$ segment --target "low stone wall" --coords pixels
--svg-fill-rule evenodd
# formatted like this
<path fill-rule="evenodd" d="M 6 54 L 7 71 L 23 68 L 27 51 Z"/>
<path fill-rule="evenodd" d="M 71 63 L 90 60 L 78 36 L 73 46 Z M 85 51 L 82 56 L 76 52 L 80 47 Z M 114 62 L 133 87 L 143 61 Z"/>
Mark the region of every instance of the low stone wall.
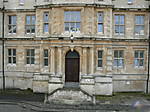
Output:
<path fill-rule="evenodd" d="M 110 75 L 102 75 L 104 76 L 100 75 L 102 76 L 95 76 L 95 88 L 94 86 L 95 91 L 95 95 L 112 95 L 113 89 L 112 76 Z"/>

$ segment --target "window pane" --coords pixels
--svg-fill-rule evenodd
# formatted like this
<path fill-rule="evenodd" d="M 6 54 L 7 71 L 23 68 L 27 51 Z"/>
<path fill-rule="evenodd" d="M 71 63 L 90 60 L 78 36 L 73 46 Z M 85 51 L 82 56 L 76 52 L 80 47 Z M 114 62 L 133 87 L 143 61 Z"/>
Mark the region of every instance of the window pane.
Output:
<path fill-rule="evenodd" d="M 119 51 L 119 58 L 123 58 L 123 51 Z"/>
<path fill-rule="evenodd" d="M 140 58 L 144 58 L 144 51 L 140 51 Z"/>
<path fill-rule="evenodd" d="M 13 56 L 16 56 L 16 49 L 13 49 Z"/>
<path fill-rule="evenodd" d="M 32 18 L 31 22 L 32 20 L 32 24 L 35 24 L 35 16 L 31 16 Z"/>
<path fill-rule="evenodd" d="M 98 58 L 102 58 L 103 52 L 104 51 L 98 51 Z"/>
<path fill-rule="evenodd" d="M 32 57 L 31 60 L 31 64 L 34 64 L 34 57 Z"/>
<path fill-rule="evenodd" d="M 48 66 L 48 59 L 44 59 L 44 66 Z"/>
<path fill-rule="evenodd" d="M 123 63 L 123 59 L 119 59 L 118 61 L 120 62 L 118 64 L 120 65 L 117 65 L 122 67 L 124 62 Z"/>
<path fill-rule="evenodd" d="M 35 56 L 35 53 L 34 49 L 31 49 L 31 56 Z"/>
<path fill-rule="evenodd" d="M 142 59 L 140 60 L 139 61 L 139 66 L 143 66 L 144 64 L 144 60 Z"/>
<path fill-rule="evenodd" d="M 120 31 L 119 32 L 120 34 L 124 34 L 124 26 L 120 26 Z"/>
<path fill-rule="evenodd" d="M 11 56 L 11 49 L 8 49 L 8 55 Z"/>
<path fill-rule="evenodd" d="M 26 26 L 26 33 L 30 33 L 31 31 L 30 30 L 30 26 Z"/>
<path fill-rule="evenodd" d="M 16 33 L 16 26 L 12 26 L 12 30 L 11 28 L 12 32 L 12 33 Z"/>
<path fill-rule="evenodd" d="M 30 58 L 27 57 L 27 64 L 30 64 Z"/>
<path fill-rule="evenodd" d="M 117 65 L 118 61 L 116 58 L 114 61 L 114 66 L 117 66 L 118 64 Z"/>
<path fill-rule="evenodd" d="M 31 26 L 31 33 L 35 33 L 35 26 Z"/>
<path fill-rule="evenodd" d="M 48 57 L 48 50 L 44 50 L 44 57 Z"/>
<path fill-rule="evenodd" d="M 98 32 L 103 32 L 103 24 L 98 24 Z"/>
<path fill-rule="evenodd" d="M 27 49 L 27 56 L 30 56 L 30 49 Z"/>
<path fill-rule="evenodd" d="M 27 25 L 31 24 L 30 21 L 30 16 L 26 16 L 26 23 Z"/>
<path fill-rule="evenodd" d="M 119 22 L 119 16 L 117 15 L 115 15 L 115 24 L 117 24 L 118 26 Z"/>
<path fill-rule="evenodd" d="M 102 67 L 102 60 L 98 60 L 98 67 Z"/>
<path fill-rule="evenodd" d="M 12 16 L 12 24 L 15 25 L 16 25 L 16 16 Z"/>
<path fill-rule="evenodd" d="M 44 14 L 44 22 L 49 22 L 49 14 L 50 13 L 46 12 Z"/>
<path fill-rule="evenodd" d="M 8 57 L 8 63 L 11 63 L 11 57 Z"/>
<path fill-rule="evenodd" d="M 114 57 L 117 58 L 118 58 L 118 51 L 114 51 Z"/>
<path fill-rule="evenodd" d="M 98 21 L 99 23 L 103 23 L 103 13 L 98 13 Z"/>
<path fill-rule="evenodd" d="M 69 23 L 65 23 L 65 31 L 69 31 Z"/>
<path fill-rule="evenodd" d="M 124 15 L 120 15 L 120 24 L 124 25 Z"/>
<path fill-rule="evenodd" d="M 65 11 L 64 14 L 64 18 L 65 16 L 64 20 L 66 21 L 70 21 L 70 15 L 69 11 Z"/>
<path fill-rule="evenodd" d="M 139 65 L 139 60 L 137 59 L 134 60 L 134 65 L 137 66 Z"/>
<path fill-rule="evenodd" d="M 80 31 L 80 23 L 76 23 L 76 31 Z"/>
<path fill-rule="evenodd" d="M 135 51 L 135 58 L 138 58 L 138 51 Z"/>
<path fill-rule="evenodd" d="M 44 25 L 44 32 L 49 32 L 49 25 L 50 24 L 46 23 Z"/>
<path fill-rule="evenodd" d="M 13 57 L 13 64 L 17 63 L 16 62 L 16 57 Z"/>
<path fill-rule="evenodd" d="M 118 34 L 119 34 L 119 26 L 115 26 L 115 33 Z"/>

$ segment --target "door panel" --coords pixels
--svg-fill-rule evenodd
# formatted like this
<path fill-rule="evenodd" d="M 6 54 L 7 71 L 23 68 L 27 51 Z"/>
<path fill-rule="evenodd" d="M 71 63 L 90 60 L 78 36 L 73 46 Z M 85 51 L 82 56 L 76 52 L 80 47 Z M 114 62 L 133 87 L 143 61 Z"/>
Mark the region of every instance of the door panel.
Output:
<path fill-rule="evenodd" d="M 65 77 L 65 81 L 68 82 L 79 82 L 79 58 L 66 58 L 65 71 L 66 76 Z"/>

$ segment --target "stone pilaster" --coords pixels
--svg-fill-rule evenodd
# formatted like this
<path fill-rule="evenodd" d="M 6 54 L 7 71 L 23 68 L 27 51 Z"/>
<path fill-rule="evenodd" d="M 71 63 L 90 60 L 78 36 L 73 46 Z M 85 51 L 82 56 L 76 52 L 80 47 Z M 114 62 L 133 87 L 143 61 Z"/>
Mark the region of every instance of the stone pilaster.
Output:
<path fill-rule="evenodd" d="M 95 69 L 94 64 L 94 48 L 92 47 L 90 47 L 90 57 L 91 63 L 88 65 L 90 65 L 89 69 L 90 67 L 90 74 L 94 74 L 94 67 Z"/>
<path fill-rule="evenodd" d="M 50 73 L 54 75 L 55 73 L 55 47 L 51 47 L 51 50 L 50 55 L 51 53 L 50 60 Z"/>
<path fill-rule="evenodd" d="M 87 75 L 87 47 L 83 47 L 83 66 L 82 64 L 83 68 L 83 72 L 82 70 L 83 74 Z"/>
<path fill-rule="evenodd" d="M 58 72 L 57 70 L 57 75 L 62 75 L 62 47 L 60 47 L 62 46 L 58 47 L 58 63 L 57 68 Z"/>

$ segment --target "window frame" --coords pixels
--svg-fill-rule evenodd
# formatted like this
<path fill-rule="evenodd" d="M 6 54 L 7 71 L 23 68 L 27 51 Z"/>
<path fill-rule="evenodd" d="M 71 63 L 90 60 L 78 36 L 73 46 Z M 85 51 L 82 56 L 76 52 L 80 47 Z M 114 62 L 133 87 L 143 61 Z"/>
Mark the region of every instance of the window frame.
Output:
<path fill-rule="evenodd" d="M 64 30 L 66 32 L 81 32 L 81 10 L 65 10 L 64 13 Z M 65 15 L 66 12 L 69 12 L 71 14 L 69 15 L 71 19 L 72 16 L 71 15 L 72 13 L 70 12 L 79 12 L 79 15 L 78 15 L 80 19 L 79 21 L 66 21 L 65 18 L 66 18 Z M 74 23 L 76 27 L 73 27 L 77 29 L 77 25 L 78 23 L 80 27 L 78 28 L 80 29 L 75 31 L 71 30 L 71 22 L 73 25 Z M 69 30 L 67 31 L 66 29 L 66 25 L 65 24 L 68 24 L 66 23 L 70 24 L 68 26 Z M 68 18 L 69 18 L 69 17 L 68 16 Z"/>
<path fill-rule="evenodd" d="M 104 51 L 102 50 L 98 50 L 97 53 L 97 68 L 103 68 L 103 58 Z M 100 67 L 99 65 L 99 61 L 102 61 L 101 63 L 102 65 Z M 99 53 L 100 51 L 102 55 L 100 56 L 102 57 L 99 57 Z"/>
<path fill-rule="evenodd" d="M 117 36 L 124 36 L 125 35 L 125 14 L 114 14 L 114 34 Z M 123 16 L 124 18 L 123 24 L 122 25 L 120 19 L 121 21 L 121 16 Z M 120 32 L 116 33 L 116 27 L 119 27 L 119 31 Z M 116 16 L 118 16 L 118 24 L 116 24 Z M 120 27 L 123 27 L 123 32 L 122 34 L 120 30 L 121 28 Z"/>
<path fill-rule="evenodd" d="M 35 49 L 31 49 L 26 49 L 26 65 L 34 65 L 35 63 Z M 28 54 L 28 50 L 29 50 L 29 56 Z M 33 50 L 33 54 L 32 56 L 32 52 Z M 28 60 L 29 58 L 29 62 L 28 64 Z M 33 62 L 32 64 L 32 60 L 33 58 Z"/>
<path fill-rule="evenodd" d="M 125 61 L 124 54 L 124 50 L 114 50 L 113 55 L 113 59 L 114 57 L 113 62 L 113 67 L 116 68 L 124 68 L 125 63 L 124 59 Z M 122 66 L 119 65 L 120 60 L 122 60 Z M 117 57 L 115 57 L 115 52 L 117 52 Z M 122 52 L 122 57 L 120 57 L 120 52 Z M 115 65 L 115 60 L 118 62 L 116 64 L 118 65 Z"/>
<path fill-rule="evenodd" d="M 50 33 L 49 32 L 49 20 L 50 18 L 49 11 L 45 11 L 43 14 L 43 33 Z M 48 16 L 48 21 L 45 21 L 45 16 L 47 12 Z M 45 25 L 48 25 L 48 31 L 46 32 L 45 29 Z"/>
<path fill-rule="evenodd" d="M 48 49 L 44 49 L 43 52 L 43 65 L 44 67 L 48 67 L 49 65 L 49 50 Z M 47 56 L 45 56 L 45 51 L 47 51 Z M 47 61 L 47 65 L 46 66 L 45 61 Z"/>
<path fill-rule="evenodd" d="M 145 54 L 144 56 L 145 52 L 144 50 L 135 50 L 134 52 L 134 68 L 144 68 L 145 64 Z M 141 61 L 142 60 L 143 61 L 143 65 L 141 66 L 140 67 L 140 62 L 138 62 L 138 66 L 136 66 L 135 61 L 136 60 L 140 60 Z M 140 57 L 140 53 L 143 52 L 143 58 Z M 136 59 L 135 55 L 137 55 L 135 53 L 138 52 L 138 57 Z"/>
<path fill-rule="evenodd" d="M 134 18 L 135 18 L 134 27 L 134 35 L 137 36 L 144 36 L 145 34 L 145 15 L 143 14 L 136 14 Z M 139 16 L 143 16 L 143 24 L 136 24 L 136 17 Z M 143 34 L 140 34 L 140 32 L 136 33 L 136 27 L 139 26 L 143 26 Z"/>
<path fill-rule="evenodd" d="M 102 11 L 98 11 L 97 14 L 97 32 L 103 34 L 104 34 L 104 12 Z M 102 15 L 102 22 L 99 22 L 99 16 L 100 12 Z M 99 24 L 102 25 L 102 32 L 99 32 Z"/>
<path fill-rule="evenodd" d="M 16 15 L 8 15 L 8 34 L 16 34 L 17 33 L 17 16 Z M 16 21 L 15 21 L 15 24 L 12 23 L 9 23 L 11 21 L 11 22 L 14 21 L 12 20 L 13 17 L 16 17 Z M 12 29 L 15 28 L 15 32 Z M 12 27 L 9 29 L 9 27 Z M 10 18 L 12 19 L 10 20 Z M 11 30 L 10 30 L 11 29 Z"/>
<path fill-rule="evenodd" d="M 31 14 L 33 15 L 26 15 L 25 20 L 25 34 L 30 35 L 31 34 L 35 34 L 36 30 L 35 28 L 36 24 L 36 18 L 35 14 Z M 27 16 L 31 17 L 30 18 L 30 24 L 27 24 Z M 32 20 L 32 17 L 35 17 L 35 22 L 33 24 Z M 30 33 L 27 32 L 27 27 L 29 27 Z M 34 33 L 32 33 L 32 27 L 34 27 Z"/>
<path fill-rule="evenodd" d="M 17 60 L 16 56 L 17 58 L 16 53 L 17 55 L 17 50 L 14 48 L 8 48 L 7 51 L 8 51 L 7 54 L 8 52 L 7 57 L 8 61 L 7 59 L 7 64 L 12 65 L 16 65 L 17 61 L 16 58 Z M 9 55 L 9 51 L 10 49 L 10 53 Z M 14 61 L 15 58 L 15 63 Z M 15 50 L 15 54 L 14 52 Z"/>

